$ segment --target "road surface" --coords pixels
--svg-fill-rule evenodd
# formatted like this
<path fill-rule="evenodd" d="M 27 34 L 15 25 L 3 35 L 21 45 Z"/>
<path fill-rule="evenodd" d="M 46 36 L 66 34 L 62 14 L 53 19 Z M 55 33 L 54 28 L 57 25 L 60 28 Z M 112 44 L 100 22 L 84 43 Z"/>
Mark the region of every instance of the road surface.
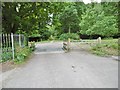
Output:
<path fill-rule="evenodd" d="M 62 48 L 62 43 L 58 42 L 60 43 L 51 43 L 37 44 L 36 46 L 36 50 L 33 55 L 31 59 L 23 66 L 16 69 L 7 79 L 3 81 L 3 85 L 2 83 L 3 88 L 118 88 L 118 61 L 112 60 L 111 58 L 101 57 L 96 56 L 83 51 L 72 51 L 68 53 L 64 53 L 61 48 Z"/>

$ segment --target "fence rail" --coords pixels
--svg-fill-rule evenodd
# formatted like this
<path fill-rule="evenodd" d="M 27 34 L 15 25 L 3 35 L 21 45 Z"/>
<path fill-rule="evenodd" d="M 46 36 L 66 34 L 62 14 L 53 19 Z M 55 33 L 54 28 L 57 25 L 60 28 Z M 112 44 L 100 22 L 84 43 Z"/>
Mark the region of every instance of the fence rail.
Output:
<path fill-rule="evenodd" d="M 87 40 L 83 39 L 82 41 L 82 39 L 78 40 L 71 40 L 71 42 L 75 42 L 86 43 L 101 43 L 101 37 L 96 38 L 98 39 Z"/>
<path fill-rule="evenodd" d="M 67 38 L 69 39 L 65 42 L 63 42 L 63 50 L 67 51 L 67 52 L 71 49 L 71 45 L 69 44 L 73 43 L 77 43 L 82 44 L 83 43 L 84 44 L 88 44 L 92 45 L 101 44 L 101 37 L 98 37 L 100 38 L 89 40 L 81 40 L 83 39 L 77 40 L 70 40 L 70 38 Z"/>

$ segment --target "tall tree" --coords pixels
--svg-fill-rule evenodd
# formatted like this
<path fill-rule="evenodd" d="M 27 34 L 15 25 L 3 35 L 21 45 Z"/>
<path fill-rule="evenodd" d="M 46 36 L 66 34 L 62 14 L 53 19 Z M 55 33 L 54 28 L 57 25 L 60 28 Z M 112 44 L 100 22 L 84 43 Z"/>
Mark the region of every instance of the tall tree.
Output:
<path fill-rule="evenodd" d="M 102 10 L 97 10 L 96 7 L 92 7 L 92 5 L 88 8 L 87 9 L 83 15 L 82 13 L 82 19 L 80 23 L 81 30 L 80 32 L 81 34 L 94 35 L 98 35 L 107 36 L 107 37 L 116 35 L 118 33 L 117 24 L 116 16 L 111 13 L 107 14 L 104 10 L 100 9 Z"/>
<path fill-rule="evenodd" d="M 65 10 L 61 13 L 60 17 L 60 21 L 65 32 L 70 32 L 68 33 L 72 32 L 75 32 L 77 31 L 73 28 L 77 27 L 79 30 L 79 20 L 78 13 L 76 7 L 71 4 L 69 5 L 66 7 L 65 6 Z M 72 31 L 71 30 L 72 28 Z"/>

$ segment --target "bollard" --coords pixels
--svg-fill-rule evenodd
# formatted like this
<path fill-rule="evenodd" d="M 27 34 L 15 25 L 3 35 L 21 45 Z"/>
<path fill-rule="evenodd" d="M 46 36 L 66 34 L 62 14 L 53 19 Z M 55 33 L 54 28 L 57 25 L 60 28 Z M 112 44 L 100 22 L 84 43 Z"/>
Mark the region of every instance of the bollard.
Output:
<path fill-rule="evenodd" d="M 63 48 L 62 49 L 66 51 L 64 52 L 68 52 L 70 49 L 70 39 L 69 37 L 67 43 L 63 42 Z"/>
<path fill-rule="evenodd" d="M 101 38 L 100 36 L 97 40 L 98 43 L 101 44 Z"/>
<path fill-rule="evenodd" d="M 68 52 L 70 49 L 70 38 L 68 38 L 67 47 Z"/>

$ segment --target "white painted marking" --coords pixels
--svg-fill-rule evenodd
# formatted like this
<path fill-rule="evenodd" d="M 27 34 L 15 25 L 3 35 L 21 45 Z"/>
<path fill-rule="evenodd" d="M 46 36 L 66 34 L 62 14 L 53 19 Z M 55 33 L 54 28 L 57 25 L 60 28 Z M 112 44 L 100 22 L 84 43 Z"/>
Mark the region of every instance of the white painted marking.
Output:
<path fill-rule="evenodd" d="M 50 52 L 34 52 L 34 54 L 53 54 L 62 53 L 66 53 L 63 51 L 52 51 Z"/>

